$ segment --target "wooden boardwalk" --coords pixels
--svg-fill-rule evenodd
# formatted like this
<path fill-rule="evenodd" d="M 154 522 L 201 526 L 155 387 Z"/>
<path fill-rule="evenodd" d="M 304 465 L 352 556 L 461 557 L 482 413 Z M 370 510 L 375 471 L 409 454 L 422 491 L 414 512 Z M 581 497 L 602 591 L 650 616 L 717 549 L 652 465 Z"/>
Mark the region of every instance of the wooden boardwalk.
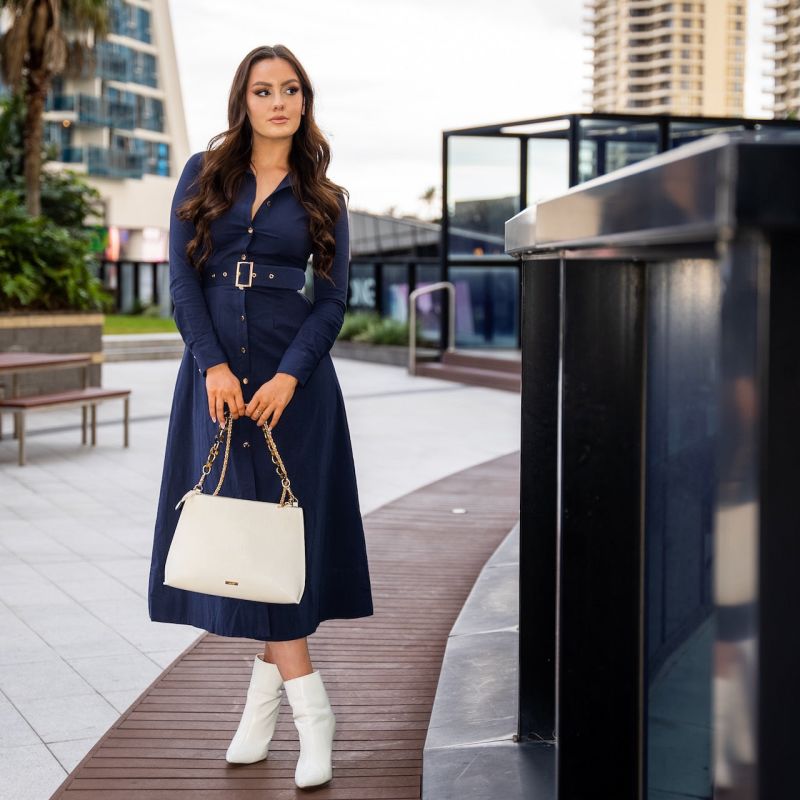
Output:
<path fill-rule="evenodd" d="M 267 760 L 251 765 L 228 765 L 223 756 L 242 712 L 254 655 L 262 649 L 256 641 L 205 634 L 176 659 L 87 754 L 52 797 L 67 800 L 257 800 L 282 800 L 310 795 L 340 800 L 420 799 L 422 752 L 448 634 L 481 568 L 519 517 L 519 451 L 444 478 L 387 504 L 364 517 L 375 611 L 371 618 L 324 621 L 308 640 L 313 665 L 321 672 L 337 717 L 332 782 L 316 789 L 297 789 L 293 779 L 299 744 L 288 701 L 284 698 Z M 452 514 L 453 507 L 467 508 L 467 514 Z"/>

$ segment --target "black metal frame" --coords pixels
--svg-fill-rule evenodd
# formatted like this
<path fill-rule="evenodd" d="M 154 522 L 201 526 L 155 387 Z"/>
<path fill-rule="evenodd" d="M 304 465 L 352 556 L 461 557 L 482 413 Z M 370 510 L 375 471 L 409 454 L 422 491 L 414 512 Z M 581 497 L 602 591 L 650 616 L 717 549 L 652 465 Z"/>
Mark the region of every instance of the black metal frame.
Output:
<path fill-rule="evenodd" d="M 520 557 L 519 735 L 521 742 L 556 741 L 557 799 L 592 797 L 646 798 L 647 744 L 644 643 L 646 634 L 645 519 L 646 397 L 650 269 L 687 256 L 715 262 L 731 286 L 741 283 L 738 307 L 723 291 L 719 324 L 719 374 L 748 369 L 755 400 L 755 447 L 746 450 L 745 475 L 726 476 L 725 446 L 742 436 L 741 423 L 720 413 L 716 510 L 724 509 L 731 491 L 753 492 L 758 511 L 756 527 L 758 587 L 753 603 L 723 610 L 757 643 L 758 665 L 755 692 L 739 677 L 734 692 L 757 709 L 755 770 L 736 765 L 737 798 L 782 798 L 793 779 L 794 719 L 800 711 L 800 691 L 794 678 L 800 666 L 800 631 L 791 616 L 800 605 L 796 495 L 800 430 L 794 421 L 800 401 L 800 317 L 795 306 L 800 295 L 800 203 L 793 188 L 800 184 L 800 145 L 747 136 L 723 135 L 688 147 L 680 157 L 658 156 L 536 206 L 535 240 L 513 252 L 523 260 L 523 335 Z M 719 576 L 741 572 L 742 554 L 728 549 L 714 553 Z M 670 202 L 668 184 L 677 180 L 683 191 Z M 717 402 L 721 408 L 731 387 L 723 382 Z M 742 317 L 741 297 L 754 313 Z M 719 629 L 714 649 L 725 646 Z M 717 726 L 714 737 L 732 733 Z"/>

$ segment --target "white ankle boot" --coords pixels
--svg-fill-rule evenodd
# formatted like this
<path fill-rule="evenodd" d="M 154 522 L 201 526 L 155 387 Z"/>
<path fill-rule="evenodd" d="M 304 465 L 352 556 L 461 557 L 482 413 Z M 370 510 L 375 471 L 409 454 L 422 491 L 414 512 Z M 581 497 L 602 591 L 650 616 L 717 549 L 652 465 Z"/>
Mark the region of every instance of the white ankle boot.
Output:
<path fill-rule="evenodd" d="M 277 720 L 282 695 L 281 688 L 283 681 L 276 665 L 265 661 L 257 654 L 254 664 L 244 710 L 237 730 L 226 752 L 226 761 L 230 763 L 253 763 L 266 758 Z"/>
<path fill-rule="evenodd" d="M 335 718 L 319 671 L 315 670 L 309 674 L 284 681 L 286 695 L 292 708 L 294 722 L 299 734 L 300 742 L 300 753 L 295 772 L 295 784 L 301 788 L 320 785 L 332 779 L 332 744 L 335 731 Z"/>

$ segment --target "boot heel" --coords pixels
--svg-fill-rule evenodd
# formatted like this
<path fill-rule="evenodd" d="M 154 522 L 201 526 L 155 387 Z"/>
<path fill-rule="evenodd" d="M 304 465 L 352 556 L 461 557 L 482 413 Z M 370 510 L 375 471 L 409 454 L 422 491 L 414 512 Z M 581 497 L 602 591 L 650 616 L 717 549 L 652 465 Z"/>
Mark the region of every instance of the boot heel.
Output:
<path fill-rule="evenodd" d="M 277 666 L 256 656 L 247 695 L 245 706 L 238 728 L 226 752 L 226 762 L 231 763 L 252 763 L 265 759 L 268 754 L 269 745 L 275 730 L 282 694 L 281 689 L 283 682 Z"/>
<path fill-rule="evenodd" d="M 314 670 L 312 673 L 285 681 L 284 687 L 293 712 L 293 719 L 300 737 L 300 753 L 295 772 L 295 782 L 298 787 L 303 788 L 321 785 L 331 780 L 333 776 L 332 757 L 332 746 L 335 733 L 336 722 L 322 678 L 318 670 Z"/>

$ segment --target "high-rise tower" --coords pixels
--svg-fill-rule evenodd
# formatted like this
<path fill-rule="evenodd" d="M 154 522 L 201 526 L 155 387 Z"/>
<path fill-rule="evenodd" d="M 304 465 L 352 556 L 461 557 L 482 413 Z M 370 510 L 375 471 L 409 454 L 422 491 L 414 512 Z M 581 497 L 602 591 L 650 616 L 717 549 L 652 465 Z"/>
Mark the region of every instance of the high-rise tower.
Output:
<path fill-rule="evenodd" d="M 771 109 L 775 117 L 783 117 L 800 114 L 800 0 L 772 0 L 766 4 L 767 10 L 774 12 L 767 18 L 766 23 L 772 30 L 765 40 L 773 46 L 769 57 L 772 62 L 772 67 L 767 74 L 772 77 L 774 83 L 772 91 L 773 99 Z"/>
<path fill-rule="evenodd" d="M 664 2 L 660 0 L 588 0 L 585 5 L 592 39 L 592 85 L 590 89 L 590 103 L 595 111 L 690 114 L 713 116 L 738 116 L 743 113 L 746 0 L 693 0 L 689 2 Z"/>

